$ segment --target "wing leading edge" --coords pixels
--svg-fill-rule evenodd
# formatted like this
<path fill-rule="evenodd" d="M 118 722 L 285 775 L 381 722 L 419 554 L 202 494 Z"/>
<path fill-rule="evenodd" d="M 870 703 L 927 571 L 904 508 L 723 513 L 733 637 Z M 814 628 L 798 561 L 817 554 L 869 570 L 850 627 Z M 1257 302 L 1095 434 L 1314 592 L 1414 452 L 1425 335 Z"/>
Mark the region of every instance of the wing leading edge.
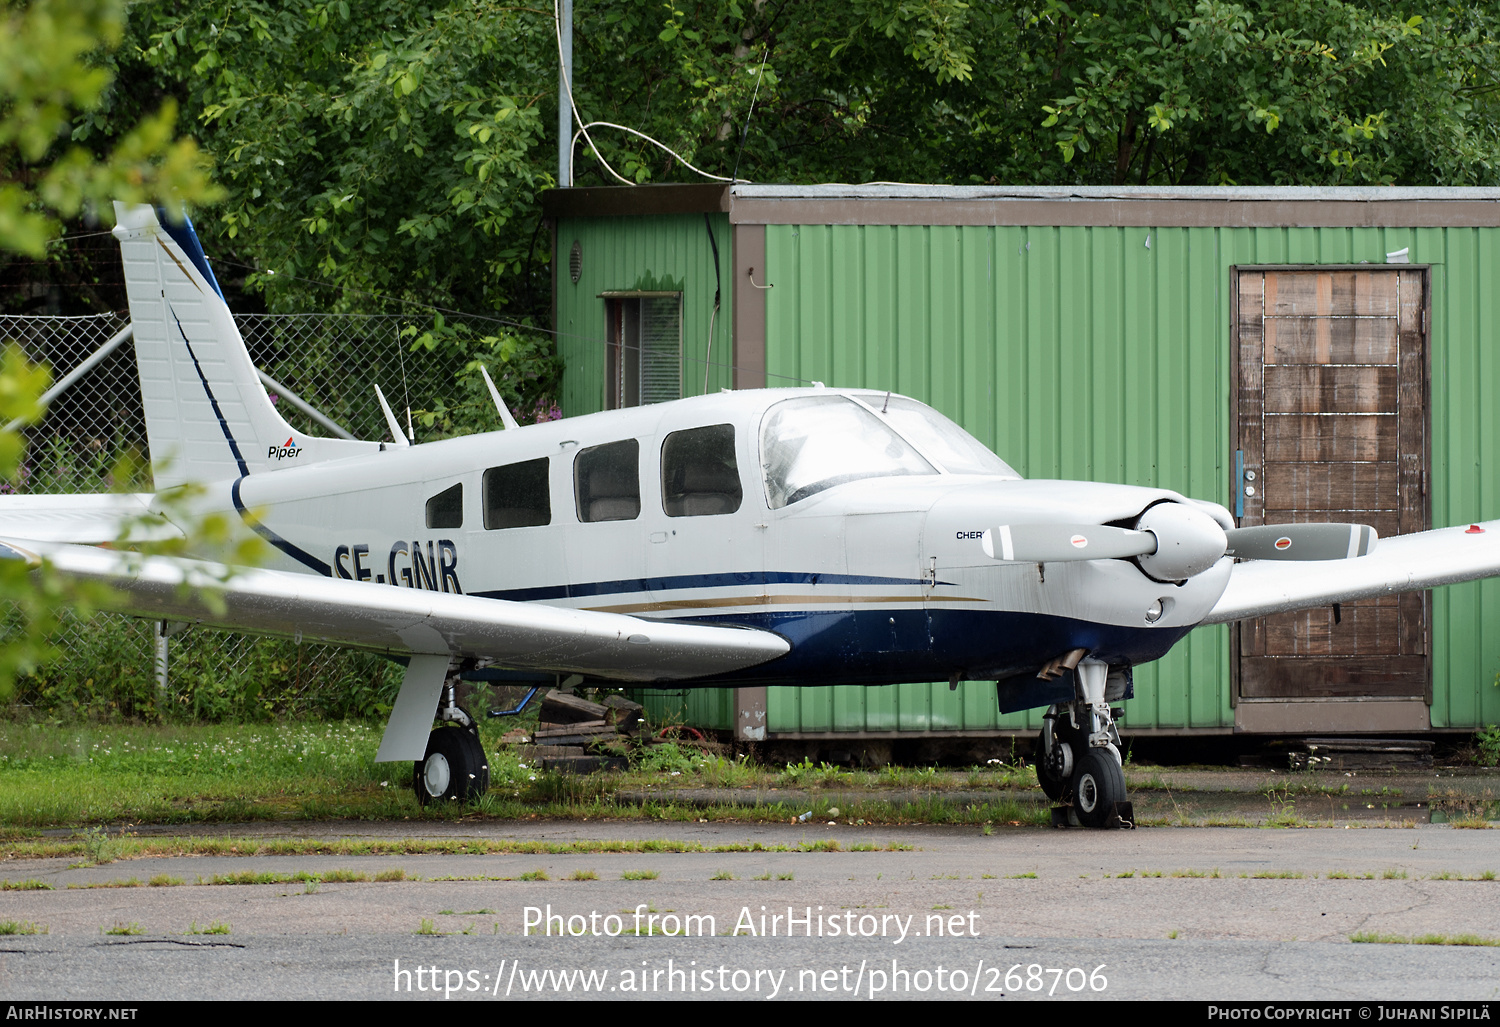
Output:
<path fill-rule="evenodd" d="M 1297 563 L 1251 561 L 1236 564 L 1225 592 L 1203 623 L 1212 624 L 1457 583 L 1500 575 L 1500 521 L 1490 521 L 1466 527 L 1452 527 L 1381 539 L 1372 555 L 1340 561 Z"/>
<path fill-rule="evenodd" d="M 596 675 L 623 681 L 651 681 L 708 677 L 764 663 L 787 653 L 791 647 L 780 635 L 755 629 L 689 624 L 341 580 L 270 570 L 234 570 L 211 563 L 28 540 L 0 538 L 12 558 L 45 559 L 66 577 L 109 584 L 121 596 L 120 612 L 157 619 L 186 621 L 260 634 L 311 639 L 418 656 L 469 656 L 487 658 L 510 668 Z"/>

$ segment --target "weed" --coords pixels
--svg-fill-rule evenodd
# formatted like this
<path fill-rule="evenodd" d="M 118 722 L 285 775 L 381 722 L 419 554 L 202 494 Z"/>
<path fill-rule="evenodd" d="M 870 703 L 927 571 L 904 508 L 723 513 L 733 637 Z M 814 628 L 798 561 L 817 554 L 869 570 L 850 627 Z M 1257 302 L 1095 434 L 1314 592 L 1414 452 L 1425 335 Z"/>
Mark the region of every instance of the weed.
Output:
<path fill-rule="evenodd" d="M 1175 878 L 1217 878 L 1221 876 L 1217 868 L 1211 872 L 1191 869 L 1183 869 L 1171 872 L 1171 876 Z"/>
<path fill-rule="evenodd" d="M 455 915 L 453 910 L 448 909 L 438 911 L 437 915 Z"/>
<path fill-rule="evenodd" d="M 543 867 L 536 870 L 524 873 L 519 876 L 518 880 L 525 881 L 550 881 L 551 879 Z"/>
<path fill-rule="evenodd" d="M 728 870 L 719 870 L 709 879 L 715 881 L 728 881 L 737 880 L 738 878 Z"/>
<path fill-rule="evenodd" d="M 350 869 L 344 867 L 324 872 L 318 876 L 323 883 L 337 883 L 368 882 L 370 879 L 368 874 Z"/>
<path fill-rule="evenodd" d="M 1483 766 L 1493 767 L 1500 764 L 1500 726 L 1491 724 L 1477 732 L 1475 738 L 1475 745 L 1478 751 L 1476 762 Z M 1497 681 L 1500 681 L 1500 675 L 1497 675 Z"/>
<path fill-rule="evenodd" d="M 1302 879 L 1306 876 L 1302 872 L 1288 871 L 1258 871 L 1248 875 L 1253 879 Z"/>
<path fill-rule="evenodd" d="M 751 880 L 760 881 L 768 881 L 772 880 L 772 875 L 770 871 L 766 871 L 763 874 L 752 877 Z"/>
<path fill-rule="evenodd" d="M 1390 880 L 1395 879 L 1407 879 L 1408 875 L 1406 871 L 1392 868 L 1384 871 L 1381 876 L 1384 879 Z"/>
<path fill-rule="evenodd" d="M 1334 871 L 1326 874 L 1326 879 L 1334 880 L 1332 879 L 1345 880 L 1350 879 L 1350 874 L 1344 871 Z"/>
<path fill-rule="evenodd" d="M 1179 937 L 1179 933 L 1177 930 L 1173 930 L 1167 933 L 1167 938 L 1174 940 Z"/>
<path fill-rule="evenodd" d="M 33 922 L 27 921 L 4 920 L 0 922 L 0 936 L 29 935 L 48 934 L 49 930 L 47 925 L 39 925 Z"/>
<path fill-rule="evenodd" d="M 186 933 L 190 935 L 228 935 L 232 933 L 228 922 L 216 921 L 205 927 L 199 928 L 194 920 Z"/>
<path fill-rule="evenodd" d="M 152 887 L 167 887 L 180 886 L 184 884 L 184 879 L 166 874 L 159 874 L 152 877 L 147 884 Z"/>
<path fill-rule="evenodd" d="M 384 883 L 406 881 L 408 877 L 404 868 L 396 867 L 380 871 L 375 874 L 372 879 L 374 881 Z"/>
<path fill-rule="evenodd" d="M 1026 872 L 1010 875 L 1008 875 L 1007 879 L 1037 879 L 1038 877 L 1037 873 L 1033 872 Z"/>
<path fill-rule="evenodd" d="M 1357 943 L 1430 945 L 1500 947 L 1500 938 L 1486 938 L 1470 934 L 1451 935 L 1431 934 L 1416 936 L 1404 936 L 1366 932 L 1361 932 L 1350 936 L 1350 942 Z"/>
<path fill-rule="evenodd" d="M 106 929 L 101 928 L 102 934 L 114 936 L 138 936 L 145 933 L 137 922 L 125 923 L 117 920 L 112 927 Z"/>
<path fill-rule="evenodd" d="M 576 869 L 568 879 L 574 881 L 585 881 L 598 880 L 598 874 L 593 870 Z"/>
<path fill-rule="evenodd" d="M 781 881 L 794 881 L 794 874 L 789 872 L 790 873 L 779 874 L 776 876 L 776 880 Z"/>
<path fill-rule="evenodd" d="M 474 910 L 464 911 L 457 915 L 469 916 L 488 915 L 495 915 L 496 911 L 492 909 L 484 908 Z"/>
<path fill-rule="evenodd" d="M 310 895 L 318 893 L 321 883 L 317 880 L 309 880 L 304 883 L 304 889 L 303 894 Z"/>
<path fill-rule="evenodd" d="M 418 929 L 414 933 L 421 936 L 439 936 L 442 932 L 438 931 L 434 922 L 426 918 L 421 918 Z"/>
<path fill-rule="evenodd" d="M 621 880 L 654 880 L 659 878 L 659 872 L 654 870 L 636 870 L 632 871 L 626 871 L 621 874 Z"/>
<path fill-rule="evenodd" d="M 53 885 L 36 879 L 29 879 L 15 882 L 7 880 L 0 881 L 0 891 L 21 891 L 44 890 L 55 890 Z"/>

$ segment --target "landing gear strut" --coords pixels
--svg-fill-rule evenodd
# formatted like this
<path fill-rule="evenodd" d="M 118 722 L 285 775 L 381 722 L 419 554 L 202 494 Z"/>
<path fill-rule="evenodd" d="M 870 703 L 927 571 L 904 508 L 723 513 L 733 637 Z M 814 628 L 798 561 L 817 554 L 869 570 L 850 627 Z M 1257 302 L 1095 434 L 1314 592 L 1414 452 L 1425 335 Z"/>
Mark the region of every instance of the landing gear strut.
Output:
<path fill-rule="evenodd" d="M 490 777 L 488 764 L 474 719 L 459 705 L 456 696 L 456 678 L 450 676 L 445 684 L 439 706 L 438 719 L 444 722 L 430 734 L 424 759 L 413 764 L 413 787 L 418 801 L 423 805 L 440 800 L 465 800 L 479 797 L 487 791 Z"/>
<path fill-rule="evenodd" d="M 1044 793 L 1055 802 L 1073 802 L 1072 812 L 1082 826 L 1094 828 L 1133 827 L 1133 810 L 1127 801 L 1117 726 L 1105 695 L 1109 671 L 1108 664 L 1093 660 L 1082 660 L 1075 669 L 1077 685 L 1074 700 L 1053 705 L 1045 715 L 1038 747 L 1037 776 Z"/>

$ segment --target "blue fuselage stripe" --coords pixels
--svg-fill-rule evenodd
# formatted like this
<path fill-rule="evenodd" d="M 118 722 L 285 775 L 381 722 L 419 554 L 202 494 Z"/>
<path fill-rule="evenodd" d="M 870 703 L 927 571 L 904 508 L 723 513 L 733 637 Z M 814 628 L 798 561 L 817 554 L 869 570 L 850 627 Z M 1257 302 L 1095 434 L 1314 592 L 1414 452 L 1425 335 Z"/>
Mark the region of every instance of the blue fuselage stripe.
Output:
<path fill-rule="evenodd" d="M 775 584 L 888 586 L 893 585 L 920 586 L 928 583 L 923 579 L 795 572 L 752 571 L 668 576 L 542 586 L 530 588 L 485 591 L 470 593 L 481 597 L 523 602 L 690 589 L 718 589 Z"/>

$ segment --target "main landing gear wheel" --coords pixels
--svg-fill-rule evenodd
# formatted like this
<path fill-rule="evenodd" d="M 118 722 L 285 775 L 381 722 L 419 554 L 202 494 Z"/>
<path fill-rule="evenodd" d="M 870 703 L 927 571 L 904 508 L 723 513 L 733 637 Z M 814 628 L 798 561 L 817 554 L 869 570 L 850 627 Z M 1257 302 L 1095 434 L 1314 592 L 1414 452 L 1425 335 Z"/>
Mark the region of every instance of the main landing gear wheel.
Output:
<path fill-rule="evenodd" d="M 489 767 L 477 735 L 467 728 L 443 726 L 431 731 L 425 757 L 413 767 L 413 785 L 418 801 L 423 805 L 439 800 L 465 800 L 483 795 L 489 784 Z"/>
<path fill-rule="evenodd" d="M 1120 819 L 1116 814 L 1116 805 L 1126 799 L 1126 785 L 1122 769 L 1114 754 L 1107 747 L 1090 747 L 1079 757 L 1073 779 L 1074 807 L 1077 818 L 1083 826 L 1096 829 L 1122 826 Z"/>
<path fill-rule="evenodd" d="M 1073 748 L 1067 741 L 1055 736 L 1050 747 L 1047 743 L 1047 733 L 1045 729 L 1038 738 L 1035 769 L 1039 784 L 1045 795 L 1053 802 L 1064 802 L 1071 790 L 1073 767 Z"/>

